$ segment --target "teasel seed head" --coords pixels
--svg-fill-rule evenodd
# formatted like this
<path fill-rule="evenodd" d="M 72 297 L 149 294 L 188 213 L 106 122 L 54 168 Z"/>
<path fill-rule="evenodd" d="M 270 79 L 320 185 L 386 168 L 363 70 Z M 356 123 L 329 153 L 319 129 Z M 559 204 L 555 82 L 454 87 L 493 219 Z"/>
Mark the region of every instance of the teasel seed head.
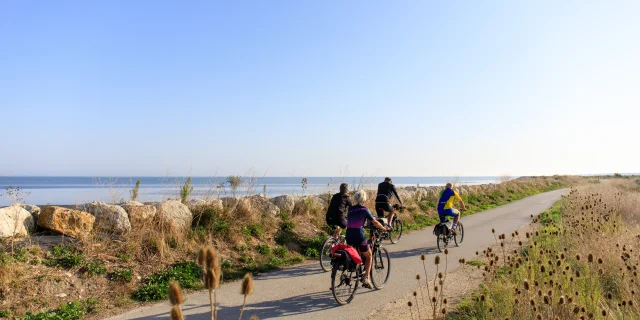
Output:
<path fill-rule="evenodd" d="M 179 306 L 178 305 L 174 305 L 171 310 L 170 319 L 173 320 L 183 320 L 183 317 L 182 312 Z"/>
<path fill-rule="evenodd" d="M 254 287 L 252 274 L 251 273 L 247 273 L 244 277 L 242 284 L 242 291 L 241 293 L 246 296 L 251 295 L 253 292 Z"/>
<path fill-rule="evenodd" d="M 197 265 L 204 269 L 205 267 L 207 251 L 206 248 L 202 247 L 199 251 L 197 257 Z"/>
<path fill-rule="evenodd" d="M 215 289 L 215 275 L 213 270 L 211 269 L 210 269 L 206 271 L 205 278 L 205 288 L 211 291 Z"/>
<path fill-rule="evenodd" d="M 213 269 L 214 267 L 214 262 L 217 258 L 217 253 L 214 248 L 209 248 L 206 253 L 205 263 L 206 267 L 206 269 Z"/>
<path fill-rule="evenodd" d="M 178 283 L 174 282 L 171 282 L 169 286 L 169 290 L 168 292 L 169 298 L 171 305 L 179 305 L 183 303 L 183 297 L 181 289 Z"/>

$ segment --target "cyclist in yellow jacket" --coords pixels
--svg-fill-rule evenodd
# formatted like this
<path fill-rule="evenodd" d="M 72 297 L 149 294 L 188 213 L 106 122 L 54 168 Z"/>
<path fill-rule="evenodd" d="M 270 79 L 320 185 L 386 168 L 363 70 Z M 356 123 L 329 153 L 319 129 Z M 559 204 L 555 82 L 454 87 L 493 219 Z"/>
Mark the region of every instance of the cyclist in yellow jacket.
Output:
<path fill-rule="evenodd" d="M 454 235 L 459 217 L 460 212 L 457 209 L 453 208 L 454 200 L 457 200 L 460 204 L 462 210 L 465 211 L 466 209 L 464 202 L 460 196 L 452 187 L 452 183 L 447 183 L 445 189 L 441 193 L 437 208 L 441 224 L 446 221 L 446 216 L 450 216 L 453 217 L 453 223 L 451 229 Z"/>

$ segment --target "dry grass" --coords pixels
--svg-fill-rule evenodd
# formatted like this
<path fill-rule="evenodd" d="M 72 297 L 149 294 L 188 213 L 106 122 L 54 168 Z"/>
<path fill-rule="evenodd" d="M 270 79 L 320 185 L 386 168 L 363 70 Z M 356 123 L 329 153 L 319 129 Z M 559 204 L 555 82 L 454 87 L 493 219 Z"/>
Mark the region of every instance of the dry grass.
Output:
<path fill-rule="evenodd" d="M 640 314 L 637 295 L 640 288 L 637 275 L 637 267 L 640 260 L 636 252 L 640 235 L 638 202 L 640 197 L 629 181 L 618 181 L 608 184 L 576 189 L 550 210 L 535 218 L 534 222 L 540 224 L 540 230 L 524 236 L 530 239 L 529 245 L 522 244 L 517 235 L 500 235 L 496 238 L 502 249 L 507 244 L 517 243 L 519 248 L 515 251 L 486 249 L 482 254 L 489 262 L 485 269 L 485 283 L 482 289 L 459 305 L 457 315 L 450 318 L 505 319 L 567 319 L 571 318 L 608 319 L 636 319 Z"/>

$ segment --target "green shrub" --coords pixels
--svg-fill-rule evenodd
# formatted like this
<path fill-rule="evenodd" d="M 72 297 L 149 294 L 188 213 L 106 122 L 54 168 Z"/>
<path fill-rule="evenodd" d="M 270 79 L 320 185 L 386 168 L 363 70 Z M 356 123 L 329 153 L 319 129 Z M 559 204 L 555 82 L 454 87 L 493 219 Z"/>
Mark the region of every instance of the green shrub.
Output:
<path fill-rule="evenodd" d="M 174 264 L 165 270 L 150 276 L 144 279 L 142 287 L 133 293 L 133 299 L 139 301 L 155 301 L 167 299 L 167 293 L 170 281 L 177 281 L 183 289 L 192 289 L 199 288 L 201 285 L 202 272 L 199 266 L 192 262 L 188 261 L 189 262 L 181 262 Z"/>
<path fill-rule="evenodd" d="M 127 268 L 122 268 L 124 269 L 118 269 L 112 272 L 110 276 L 110 280 L 117 282 L 123 283 L 127 283 L 131 282 L 132 278 L 132 273 L 131 269 Z"/>
<path fill-rule="evenodd" d="M 7 310 L 9 309 L 5 310 L 0 310 L 0 318 L 9 318 L 12 314 L 11 310 Z"/>
<path fill-rule="evenodd" d="M 422 211 L 427 211 L 431 208 L 436 208 L 436 203 L 432 201 L 423 201 L 419 203 L 419 206 Z"/>
<path fill-rule="evenodd" d="M 485 262 L 478 260 L 468 260 L 470 261 L 466 261 L 466 264 L 476 267 L 480 266 L 484 266 L 485 264 Z"/>
<path fill-rule="evenodd" d="M 17 248 L 14 250 L 13 257 L 16 261 L 22 262 L 26 262 L 27 261 L 27 257 L 28 251 L 24 248 Z"/>
<path fill-rule="evenodd" d="M 308 238 L 304 238 L 299 241 L 304 252 L 307 248 L 312 248 L 317 250 L 320 249 L 323 243 L 326 239 L 326 237 L 317 236 L 319 237 Z"/>
<path fill-rule="evenodd" d="M 15 320 L 77 320 L 82 318 L 88 314 L 96 311 L 98 307 L 98 300 L 94 298 L 91 298 L 83 301 L 75 301 L 61 304 L 59 308 L 55 310 L 33 314 L 29 312 L 23 317 L 16 317 Z"/>
<path fill-rule="evenodd" d="M 276 269 L 284 265 L 285 263 L 285 261 L 280 258 L 276 257 L 272 257 L 268 260 L 267 264 L 268 268 L 272 269 Z"/>
<path fill-rule="evenodd" d="M 280 225 L 280 230 L 284 232 L 293 232 L 295 228 L 295 225 L 293 221 L 286 219 L 288 220 L 283 220 Z"/>
<path fill-rule="evenodd" d="M 217 236 L 222 238 L 226 238 L 229 234 L 230 229 L 231 225 L 227 219 L 220 219 L 213 222 L 212 227 L 212 232 L 214 236 Z"/>
<path fill-rule="evenodd" d="M 224 259 L 222 262 L 221 267 L 224 269 L 230 269 L 234 267 L 234 266 L 233 262 L 227 259 Z"/>
<path fill-rule="evenodd" d="M 245 264 L 251 264 L 255 263 L 255 259 L 253 257 L 243 253 L 239 258 L 238 260 L 242 263 Z"/>
<path fill-rule="evenodd" d="M 271 253 L 271 249 L 268 245 L 264 244 L 263 244 L 256 246 L 256 249 L 259 253 L 263 255 L 267 255 Z"/>
<path fill-rule="evenodd" d="M 227 178 L 227 182 L 229 185 L 232 191 L 233 195 L 233 197 L 236 197 L 236 194 L 239 187 L 242 182 L 242 178 L 240 176 L 236 176 L 232 175 L 228 177 Z"/>
<path fill-rule="evenodd" d="M 275 237 L 275 242 L 281 245 L 285 245 L 288 243 L 292 242 L 296 239 L 294 232 L 295 224 L 291 221 L 286 213 L 282 212 L 281 215 L 282 220 L 280 224 L 280 229 Z"/>
<path fill-rule="evenodd" d="M 184 204 L 187 204 L 189 197 L 191 194 L 194 188 L 191 184 L 192 179 L 190 176 L 185 182 L 183 186 L 180 189 L 181 202 Z"/>
<path fill-rule="evenodd" d="M 284 258 L 286 257 L 288 252 L 286 248 L 282 247 L 278 247 L 274 249 L 274 252 L 275 256 L 282 258 Z"/>
<path fill-rule="evenodd" d="M 100 275 L 102 275 L 106 273 L 106 269 L 102 263 L 98 261 L 92 261 L 88 263 L 83 267 L 83 271 L 87 274 L 91 276 Z"/>
<path fill-rule="evenodd" d="M 131 257 L 129 253 L 122 251 L 117 253 L 116 256 L 119 260 L 123 262 L 127 262 L 131 261 Z"/>
<path fill-rule="evenodd" d="M 139 178 L 136 183 L 134 188 L 131 190 L 130 191 L 130 197 L 131 201 L 136 201 L 139 193 L 140 183 L 141 185 L 141 181 Z"/>
<path fill-rule="evenodd" d="M 264 228 L 260 225 L 256 224 L 252 224 L 248 226 L 249 231 L 251 236 L 255 237 L 259 239 L 264 235 Z"/>
<path fill-rule="evenodd" d="M 13 259 L 11 255 L 8 253 L 4 252 L 0 252 L 0 264 L 4 265 L 8 263 Z"/>
<path fill-rule="evenodd" d="M 309 247 L 304 250 L 304 255 L 310 258 L 315 258 L 319 257 L 319 254 L 318 249 Z"/>
<path fill-rule="evenodd" d="M 292 242 L 295 238 L 291 233 L 281 232 L 281 231 L 277 233 L 275 237 L 275 241 L 276 243 L 281 245 L 285 245 L 288 243 Z"/>
<path fill-rule="evenodd" d="M 49 253 L 45 262 L 46 265 L 54 267 L 60 267 L 68 269 L 78 266 L 81 266 L 84 262 L 84 255 L 80 252 L 74 252 L 74 248 L 63 246 L 55 246 L 52 251 Z"/>

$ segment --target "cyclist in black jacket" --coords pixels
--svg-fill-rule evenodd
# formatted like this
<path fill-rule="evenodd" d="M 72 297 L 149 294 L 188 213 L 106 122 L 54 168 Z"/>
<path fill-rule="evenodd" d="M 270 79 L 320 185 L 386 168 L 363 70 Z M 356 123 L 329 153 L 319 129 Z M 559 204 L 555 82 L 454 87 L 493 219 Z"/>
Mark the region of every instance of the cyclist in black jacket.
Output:
<path fill-rule="evenodd" d="M 330 202 L 326 215 L 326 221 L 329 226 L 335 226 L 336 228 L 333 235 L 337 240 L 342 230 L 347 228 L 347 219 L 345 213 L 348 207 L 352 206 L 352 203 L 350 199 L 347 182 L 340 185 L 340 192 L 333 195 Z"/>
<path fill-rule="evenodd" d="M 391 226 L 393 221 L 394 215 L 394 209 L 391 204 L 391 200 L 394 195 L 397 200 L 402 207 L 402 202 L 399 196 L 395 187 L 392 182 L 391 178 L 386 177 L 382 183 L 379 183 L 378 188 L 377 196 L 375 200 L 375 204 L 376 212 L 379 218 L 383 218 L 385 212 L 389 212 L 388 224 Z"/>

